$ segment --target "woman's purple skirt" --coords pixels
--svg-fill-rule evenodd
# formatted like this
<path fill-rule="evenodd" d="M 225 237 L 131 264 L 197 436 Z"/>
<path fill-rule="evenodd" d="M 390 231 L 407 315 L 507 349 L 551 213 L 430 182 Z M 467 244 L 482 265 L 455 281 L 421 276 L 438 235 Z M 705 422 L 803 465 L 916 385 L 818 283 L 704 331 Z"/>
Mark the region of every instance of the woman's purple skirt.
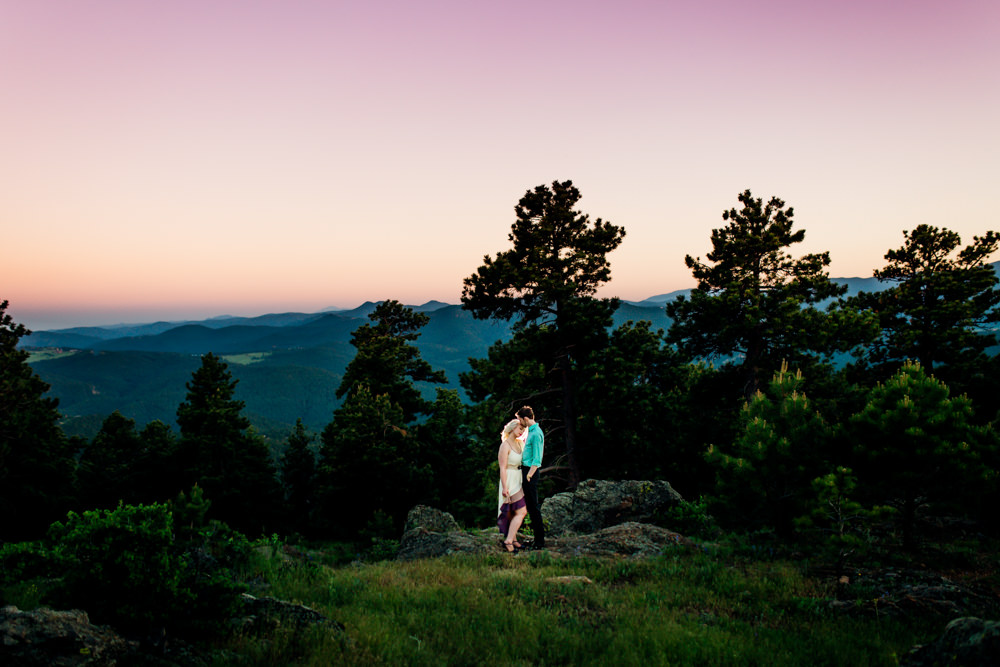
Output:
<path fill-rule="evenodd" d="M 526 507 L 526 501 L 523 495 L 521 498 L 512 502 L 508 502 L 501 505 L 497 523 L 498 528 L 502 536 L 506 537 L 509 531 L 510 525 L 516 511 L 521 508 Z"/>

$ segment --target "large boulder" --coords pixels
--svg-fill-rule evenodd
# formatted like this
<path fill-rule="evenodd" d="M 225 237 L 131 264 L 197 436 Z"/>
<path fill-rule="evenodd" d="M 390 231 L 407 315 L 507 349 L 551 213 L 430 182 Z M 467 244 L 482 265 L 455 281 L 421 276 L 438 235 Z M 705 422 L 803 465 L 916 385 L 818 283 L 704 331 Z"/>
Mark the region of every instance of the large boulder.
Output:
<path fill-rule="evenodd" d="M 657 556 L 670 549 L 680 546 L 693 546 L 693 541 L 675 532 L 653 525 L 634 522 L 627 522 L 599 530 L 594 534 L 565 537 L 558 540 L 553 540 L 553 544 L 558 543 L 559 552 L 568 556 L 645 558 Z"/>
<path fill-rule="evenodd" d="M 476 553 L 498 548 L 495 543 L 499 542 L 499 533 L 494 530 L 491 538 L 487 537 L 488 530 L 475 533 L 464 532 L 451 514 L 427 506 L 419 505 L 411 509 L 407 517 L 397 556 L 398 560 L 409 560 L 441 556 L 456 553 Z"/>
<path fill-rule="evenodd" d="M 943 634 L 930 644 L 914 647 L 903 659 L 900 664 L 905 667 L 930 667 L 938 665 L 946 665 L 958 667 L 1000 667 L 1000 623 L 972 617 L 963 617 L 951 621 L 946 627 Z"/>
<path fill-rule="evenodd" d="M 63 667 L 115 665 L 134 654 L 138 643 L 126 640 L 110 628 L 92 624 L 87 614 L 81 610 L 59 611 L 43 608 L 30 611 L 23 611 L 13 606 L 0 607 L 0 664 L 15 665 L 30 667 Z"/>
<path fill-rule="evenodd" d="M 542 504 L 541 512 L 546 525 L 546 536 L 555 538 L 593 533 L 608 527 L 630 522 L 655 523 L 660 514 L 683 500 L 667 481 L 645 481 L 631 480 L 615 481 L 590 479 L 580 483 L 574 491 L 559 493 L 545 499 Z"/>

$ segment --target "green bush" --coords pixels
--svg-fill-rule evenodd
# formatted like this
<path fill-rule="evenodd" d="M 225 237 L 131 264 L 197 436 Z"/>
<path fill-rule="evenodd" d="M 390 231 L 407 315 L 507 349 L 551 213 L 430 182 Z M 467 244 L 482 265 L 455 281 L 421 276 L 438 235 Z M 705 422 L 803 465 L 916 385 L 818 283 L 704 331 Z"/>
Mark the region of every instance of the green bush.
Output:
<path fill-rule="evenodd" d="M 707 538 L 715 536 L 720 532 L 714 518 L 708 512 L 708 501 L 702 497 L 695 501 L 681 500 L 675 505 L 658 512 L 654 518 L 656 524 L 690 537 L 698 537 Z"/>
<path fill-rule="evenodd" d="M 127 631 L 147 631 L 161 628 L 186 634 L 210 632 L 222 627 L 236 602 L 236 589 L 227 568 L 205 547 L 176 542 L 172 515 L 166 503 L 144 506 L 120 506 L 116 509 L 69 513 L 67 521 L 53 524 L 49 531 L 52 549 L 64 575 L 55 593 L 58 604 L 85 609 L 96 622 L 110 624 Z"/>
<path fill-rule="evenodd" d="M 54 556 L 48 548 L 41 542 L 22 542 L 18 543 L 7 543 L 0 546 L 0 587 L 5 587 L 29 579 L 33 579 L 46 576 L 53 570 Z"/>

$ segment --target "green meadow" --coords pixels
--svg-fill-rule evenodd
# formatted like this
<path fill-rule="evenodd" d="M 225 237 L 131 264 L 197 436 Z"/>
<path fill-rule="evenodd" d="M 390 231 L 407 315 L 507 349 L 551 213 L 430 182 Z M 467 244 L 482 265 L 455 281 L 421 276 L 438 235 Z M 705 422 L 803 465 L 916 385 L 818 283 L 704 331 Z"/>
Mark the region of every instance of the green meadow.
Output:
<path fill-rule="evenodd" d="M 900 618 L 877 612 L 852 615 L 829 608 L 835 594 L 834 581 L 807 575 L 801 562 L 778 560 L 749 560 L 712 546 L 692 550 L 679 550 L 651 560 L 609 560 L 555 557 L 545 552 L 454 556 L 411 562 L 387 561 L 341 565 L 257 554 L 247 576 L 264 585 L 257 593 L 299 602 L 318 610 L 343 628 L 279 629 L 270 635 L 238 634 L 219 647 L 222 656 L 239 655 L 242 665 L 794 665 L 894 665 L 914 645 L 934 638 L 950 618 Z"/>

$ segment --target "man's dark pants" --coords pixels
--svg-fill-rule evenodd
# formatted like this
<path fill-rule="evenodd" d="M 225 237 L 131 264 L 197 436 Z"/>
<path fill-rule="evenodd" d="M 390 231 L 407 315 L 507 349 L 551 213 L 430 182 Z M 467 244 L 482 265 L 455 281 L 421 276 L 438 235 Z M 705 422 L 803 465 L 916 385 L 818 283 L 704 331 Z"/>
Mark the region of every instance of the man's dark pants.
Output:
<path fill-rule="evenodd" d="M 530 481 L 526 478 L 531 467 L 525 466 L 521 466 L 522 478 L 522 485 L 531 527 L 533 535 L 533 545 L 536 547 L 545 547 L 545 530 L 538 501 L 538 492 L 537 487 L 539 474 L 537 470 Z"/>

